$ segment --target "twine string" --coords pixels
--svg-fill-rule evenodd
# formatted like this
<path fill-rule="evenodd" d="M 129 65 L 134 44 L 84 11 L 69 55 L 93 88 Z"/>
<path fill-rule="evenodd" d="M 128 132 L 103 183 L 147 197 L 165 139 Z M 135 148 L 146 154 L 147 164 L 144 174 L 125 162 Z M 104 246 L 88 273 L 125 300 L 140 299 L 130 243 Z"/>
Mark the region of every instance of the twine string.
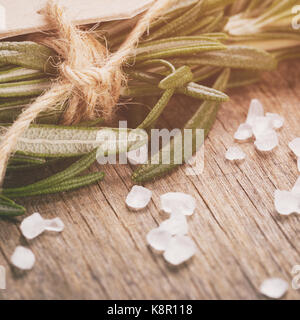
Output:
<path fill-rule="evenodd" d="M 140 38 L 147 29 L 152 21 L 160 15 L 163 10 L 171 4 L 174 0 L 157 0 L 142 17 L 124 42 L 116 52 L 112 54 L 90 34 L 82 31 L 74 26 L 56 0 L 49 0 L 46 7 L 45 14 L 57 32 L 57 36 L 48 43 L 59 53 L 63 61 L 59 66 L 60 77 L 54 82 L 49 90 L 37 98 L 34 103 L 24 110 L 18 118 L 1 138 L 0 151 L 0 184 L 2 184 L 5 176 L 8 159 L 15 150 L 18 140 L 40 113 L 55 108 L 59 105 L 66 103 L 66 109 L 63 116 L 63 124 L 70 125 L 80 121 L 93 119 L 100 113 L 107 119 L 111 119 L 120 95 L 121 89 L 125 84 L 125 77 L 122 71 L 122 65 L 133 52 Z"/>

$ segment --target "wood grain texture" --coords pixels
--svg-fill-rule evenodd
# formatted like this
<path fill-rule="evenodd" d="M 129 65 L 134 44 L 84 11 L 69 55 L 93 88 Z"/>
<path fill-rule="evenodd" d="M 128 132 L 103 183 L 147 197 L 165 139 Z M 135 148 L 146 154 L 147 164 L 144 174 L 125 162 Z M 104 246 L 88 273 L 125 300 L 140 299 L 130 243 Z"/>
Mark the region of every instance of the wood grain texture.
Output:
<path fill-rule="evenodd" d="M 300 216 L 281 217 L 274 211 L 273 196 L 275 188 L 290 189 L 298 176 L 296 163 L 289 151 L 287 144 L 291 139 L 300 135 L 299 123 L 300 117 L 300 62 L 293 61 L 281 65 L 278 72 L 266 75 L 260 84 L 230 91 L 231 101 L 223 105 L 218 115 L 218 119 L 205 144 L 205 168 L 203 174 L 198 176 L 187 176 L 182 167 L 164 179 L 145 185 L 153 191 L 153 199 L 146 209 L 138 213 L 130 211 L 125 207 L 124 200 L 132 185 L 130 178 L 132 171 L 131 166 L 105 166 L 106 179 L 99 184 L 73 192 L 39 198 L 32 198 L 24 201 L 29 214 L 37 211 L 47 218 L 60 216 L 67 226 L 61 235 L 46 233 L 31 241 L 25 240 L 20 233 L 19 226 L 21 219 L 0 220 L 0 264 L 5 266 L 8 278 L 6 290 L 0 290 L 0 299 L 264 299 L 258 292 L 259 285 L 267 277 L 281 277 L 291 283 L 292 277 L 291 270 L 293 266 L 300 263 Z M 198 252 L 192 260 L 178 268 L 171 267 L 164 262 L 161 256 L 154 254 L 147 246 L 145 239 L 147 232 L 166 218 L 159 208 L 159 195 L 169 191 L 180 191 L 189 193 L 197 199 L 197 211 L 189 220 L 190 234 L 197 244 Z M 253 144 L 249 143 L 241 146 L 247 154 L 246 162 L 238 165 L 226 162 L 224 156 L 226 149 L 233 144 L 233 135 L 239 124 L 245 120 L 250 99 L 255 97 L 261 99 L 265 106 L 266 111 L 279 113 L 285 117 L 286 123 L 279 133 L 280 147 L 270 154 L 262 155 L 255 151 Z M 15 247 L 20 244 L 30 247 L 36 255 L 37 263 L 31 272 L 20 272 L 10 266 L 9 259 Z M 176 118 L 186 118 L 193 107 L 188 102 L 171 115 Z M 290 288 L 285 299 L 300 299 L 300 292 Z M 165 114 L 165 125 L 169 126 L 175 119 Z"/>

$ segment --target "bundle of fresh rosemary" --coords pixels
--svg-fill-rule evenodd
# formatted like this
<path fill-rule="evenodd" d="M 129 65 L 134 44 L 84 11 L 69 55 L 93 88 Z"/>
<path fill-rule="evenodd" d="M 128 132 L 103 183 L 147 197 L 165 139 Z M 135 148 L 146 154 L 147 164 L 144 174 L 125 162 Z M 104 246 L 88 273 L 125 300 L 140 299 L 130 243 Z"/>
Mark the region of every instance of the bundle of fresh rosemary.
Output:
<path fill-rule="evenodd" d="M 242 86 L 259 81 L 262 72 L 275 70 L 279 61 L 300 56 L 300 33 L 292 28 L 292 7 L 297 4 L 297 0 L 187 0 L 179 2 L 165 12 L 163 17 L 153 23 L 137 47 L 134 57 L 129 60 L 125 70 L 129 80 L 128 86 L 122 93 L 123 102 L 130 100 L 128 111 L 132 121 L 138 128 L 148 130 L 154 128 L 164 109 L 174 95 L 188 96 L 202 101 L 197 111 L 185 125 L 184 129 L 205 129 L 205 137 L 212 126 L 221 103 L 228 100 L 228 96 L 223 92 L 228 88 Z M 16 152 L 9 161 L 8 173 L 18 173 L 45 167 L 69 157 L 79 157 L 72 165 L 63 171 L 26 186 L 9 188 L 4 186 L 0 200 L 0 216 L 16 216 L 24 213 L 25 209 L 9 199 L 46 194 L 75 189 L 103 179 L 103 173 L 99 172 L 79 175 L 95 161 L 97 142 L 96 136 L 99 131 L 112 130 L 119 134 L 122 129 L 99 128 L 102 119 L 69 127 L 61 126 L 60 121 L 64 112 L 64 105 L 60 105 L 53 111 L 40 114 L 36 124 L 32 126 L 19 141 Z M 1 41 L 0 46 L 0 119 L 3 130 L 14 121 L 24 108 L 49 87 L 56 74 L 53 64 L 57 57 L 56 53 L 45 46 L 31 41 L 21 41 L 15 42 Z M 135 182 L 142 183 L 161 176 L 177 166 L 174 155 L 178 141 L 175 136 L 168 146 L 164 146 L 155 157 L 164 152 L 164 148 L 170 148 L 172 155 L 170 164 L 154 164 L 151 160 L 134 171 L 132 178 Z M 99 36 L 99 41 L 106 41 L 111 51 L 115 51 L 126 37 L 135 20 L 129 21 L 104 23 L 94 33 Z M 139 121 L 143 113 L 136 109 L 131 113 L 131 106 L 142 97 L 152 97 L 157 96 L 157 101 L 146 117 Z M 131 145 L 140 146 L 140 134 L 137 138 L 130 141 Z M 206 86 L 213 82 L 213 87 Z M 134 135 L 136 131 L 129 129 Z"/>

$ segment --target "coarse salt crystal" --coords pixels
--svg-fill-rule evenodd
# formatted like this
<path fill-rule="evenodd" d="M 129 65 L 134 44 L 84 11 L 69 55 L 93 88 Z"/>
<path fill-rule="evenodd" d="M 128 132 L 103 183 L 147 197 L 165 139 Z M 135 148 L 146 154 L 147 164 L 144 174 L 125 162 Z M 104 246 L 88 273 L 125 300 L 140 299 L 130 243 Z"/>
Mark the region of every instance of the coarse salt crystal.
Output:
<path fill-rule="evenodd" d="M 267 297 L 274 299 L 280 299 L 287 292 L 288 288 L 288 284 L 285 280 L 278 278 L 269 278 L 265 280 L 264 280 L 260 287 L 260 292 Z"/>
<path fill-rule="evenodd" d="M 294 213 L 300 213 L 300 199 L 299 195 L 294 192 L 275 190 L 274 200 L 275 206 L 276 209 L 278 213 L 284 215 L 288 215 Z"/>
<path fill-rule="evenodd" d="M 43 219 L 41 215 L 39 213 L 35 213 L 30 216 L 26 217 L 22 222 L 20 226 L 21 231 L 25 238 L 29 239 L 33 239 L 38 236 L 46 230 L 49 231 L 59 232 L 63 231 L 64 227 L 64 223 L 63 222 L 60 218 L 48 219 Z"/>
<path fill-rule="evenodd" d="M 240 160 L 244 160 L 246 158 L 246 154 L 238 147 L 234 146 L 232 147 L 231 147 L 226 151 L 225 158 L 228 160 L 233 161 Z"/>
<path fill-rule="evenodd" d="M 52 219 L 46 219 L 44 220 L 45 224 L 45 230 L 50 231 L 58 232 L 62 232 L 64 229 L 64 225 L 63 221 L 59 218 L 56 218 Z"/>
<path fill-rule="evenodd" d="M 192 215 L 194 211 L 196 206 L 196 202 L 194 198 L 190 195 L 180 192 L 170 192 L 160 196 L 161 204 L 161 209 L 167 213 L 176 213 L 186 215 Z"/>
<path fill-rule="evenodd" d="M 147 241 L 149 245 L 153 248 L 158 251 L 164 251 L 166 248 L 172 237 L 171 233 L 165 230 L 162 230 L 161 228 L 157 228 L 152 230 L 147 234 Z"/>
<path fill-rule="evenodd" d="M 264 115 L 264 109 L 262 103 L 257 99 L 252 99 L 250 105 L 246 121 L 246 123 L 250 125 L 252 127 L 257 117 L 263 117 Z"/>
<path fill-rule="evenodd" d="M 263 135 L 258 136 L 254 144 L 258 151 L 267 152 L 271 151 L 276 147 L 278 146 L 279 142 L 277 134 L 274 130 L 271 131 Z"/>
<path fill-rule="evenodd" d="M 298 159 L 300 156 L 300 138 L 296 138 L 289 143 L 289 147 L 297 157 Z"/>
<path fill-rule="evenodd" d="M 134 165 L 143 164 L 147 162 L 148 158 L 148 147 L 147 145 L 143 145 L 141 148 L 127 152 L 127 157 L 130 163 Z"/>
<path fill-rule="evenodd" d="M 45 221 L 41 216 L 39 213 L 35 213 L 30 216 L 26 217 L 22 222 L 20 226 L 21 231 L 24 236 L 28 239 L 32 239 L 36 237 L 42 233 L 45 229 Z"/>
<path fill-rule="evenodd" d="M 256 138 L 258 138 L 264 136 L 270 132 L 273 132 L 273 126 L 272 121 L 270 118 L 264 117 L 256 117 L 254 122 L 252 126 L 253 133 Z"/>
<path fill-rule="evenodd" d="M 166 261 L 173 265 L 178 265 L 186 261 L 192 257 L 196 252 L 196 246 L 193 240 L 187 236 L 179 235 L 175 235 L 169 242 L 163 255 Z"/>
<path fill-rule="evenodd" d="M 266 117 L 271 119 L 273 128 L 275 129 L 279 129 L 283 126 L 284 122 L 284 118 L 279 115 L 275 113 L 266 113 Z"/>
<path fill-rule="evenodd" d="M 126 203 L 128 207 L 135 210 L 139 210 L 144 208 L 147 206 L 150 201 L 152 196 L 152 192 L 148 189 L 141 186 L 140 186 L 134 185 L 126 198 Z"/>
<path fill-rule="evenodd" d="M 11 260 L 12 264 L 20 269 L 25 270 L 31 270 L 34 265 L 35 261 L 35 257 L 32 251 L 29 249 L 22 246 L 17 246 L 12 256 L 11 255 Z"/>
<path fill-rule="evenodd" d="M 184 235 L 188 233 L 188 226 L 186 218 L 187 217 L 181 214 L 174 214 L 170 218 L 166 220 L 161 223 L 159 228 L 162 230 L 166 231 L 173 235 Z"/>
<path fill-rule="evenodd" d="M 238 141 L 245 141 L 250 139 L 253 135 L 252 129 L 251 125 L 247 123 L 244 123 L 240 125 L 234 135 L 234 139 Z"/>

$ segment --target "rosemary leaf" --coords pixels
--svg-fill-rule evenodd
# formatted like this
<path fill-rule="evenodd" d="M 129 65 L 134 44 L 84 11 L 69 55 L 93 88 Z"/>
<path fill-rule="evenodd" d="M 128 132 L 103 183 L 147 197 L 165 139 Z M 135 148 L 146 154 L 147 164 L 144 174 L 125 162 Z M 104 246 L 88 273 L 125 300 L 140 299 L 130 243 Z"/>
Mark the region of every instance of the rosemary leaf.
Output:
<path fill-rule="evenodd" d="M 116 148 L 115 153 L 128 151 L 122 148 L 123 144 L 126 148 L 126 142 L 119 140 L 119 136 L 123 133 L 127 132 L 128 136 L 127 147 L 133 150 L 139 147 L 146 142 L 148 138 L 147 134 L 143 130 L 131 129 L 83 127 L 70 127 L 47 125 L 31 125 L 29 128 L 18 141 L 15 152 L 16 151 L 21 154 L 39 157 L 56 157 L 69 157 L 78 156 L 90 152 L 97 147 L 105 147 L 106 143 L 98 139 L 97 139 L 98 135 L 105 135 L 109 136 L 111 132 L 115 133 L 116 139 Z M 5 131 L 5 127 L 1 129 Z"/>
<path fill-rule="evenodd" d="M 188 65 L 207 65 L 211 66 L 224 67 L 245 69 L 260 70 L 264 70 L 268 71 L 273 70 L 277 67 L 277 62 L 272 55 L 263 50 L 258 49 L 246 46 L 228 46 L 227 49 L 228 50 L 203 53 L 196 58 L 190 58 L 190 57 L 175 59 L 171 61 L 177 65 L 187 64 Z"/>
<path fill-rule="evenodd" d="M 215 89 L 200 85 L 193 82 L 190 82 L 186 87 L 182 87 L 177 89 L 177 92 L 195 98 L 204 100 L 215 101 L 224 102 L 229 100 L 229 98 L 227 95 L 220 91 Z"/>
<path fill-rule="evenodd" d="M 202 10 L 203 0 L 202 0 L 195 2 L 195 5 L 183 14 L 171 21 L 167 24 L 156 31 L 152 33 L 149 40 L 152 40 L 172 35 L 175 33 L 177 33 L 181 31 L 179 30 L 183 30 L 188 27 L 195 22 L 201 10 Z"/>
<path fill-rule="evenodd" d="M 97 148 L 90 153 L 84 156 L 78 160 L 66 169 L 49 177 L 29 185 L 22 187 L 11 188 L 7 188 L 3 189 L 2 193 L 6 196 L 11 197 L 11 195 L 16 196 L 30 192 L 35 192 L 39 190 L 46 189 L 59 184 L 74 177 L 82 172 L 92 165 L 96 158 Z"/>
<path fill-rule="evenodd" d="M 39 70 L 43 72 L 54 73 L 55 71 L 53 68 L 53 60 L 56 55 L 54 51 L 43 45 L 28 41 L 21 42 L 0 42 L 0 64 L 4 65 L 8 64 L 17 65 L 27 68 L 32 69 Z"/>
<path fill-rule="evenodd" d="M 24 163 L 27 164 L 43 164 L 47 161 L 45 159 L 36 157 L 32 157 L 28 156 L 15 154 L 14 156 L 10 158 L 9 162 L 12 164 Z"/>
<path fill-rule="evenodd" d="M 161 89 L 168 89 L 180 87 L 193 80 L 193 74 L 191 70 L 188 66 L 182 66 L 172 73 L 168 75 L 168 76 L 161 80 L 158 86 Z"/>
<path fill-rule="evenodd" d="M 13 217 L 23 215 L 26 211 L 26 209 L 22 206 L 18 205 L 13 201 L 2 195 L 0 195 L 0 218 L 7 217 Z"/>
<path fill-rule="evenodd" d="M 32 80 L 17 82 L 4 83 L 0 84 L 0 98 L 8 98 L 13 97 L 11 98 L 24 97 L 30 97 L 39 95 L 43 92 L 50 87 L 51 82 L 47 79 L 40 79 L 36 80 Z"/>
<path fill-rule="evenodd" d="M 37 70 L 24 68 L 20 67 L 15 67 L 4 71 L 0 71 L 0 83 L 4 83 L 8 82 L 24 80 L 34 79 L 46 77 L 44 76 L 46 75 L 42 72 Z"/>
<path fill-rule="evenodd" d="M 25 191 L 21 193 L 10 193 L 6 191 L 8 190 L 3 190 L 5 194 L 7 194 L 14 198 L 26 197 L 33 196 L 51 194 L 57 193 L 74 190 L 83 187 L 97 182 L 103 180 L 104 176 L 104 172 L 95 172 L 97 173 L 93 173 L 78 177 L 69 179 L 59 184 L 47 188 L 31 190 Z M 0 204 L 0 208 L 1 210 L 1 206 Z"/>
<path fill-rule="evenodd" d="M 138 128 L 145 129 L 146 129 L 152 126 L 156 121 L 161 114 L 171 98 L 175 91 L 174 87 L 170 89 L 167 89 L 159 100 L 154 107 L 147 116 L 145 120 L 138 126 Z"/>

